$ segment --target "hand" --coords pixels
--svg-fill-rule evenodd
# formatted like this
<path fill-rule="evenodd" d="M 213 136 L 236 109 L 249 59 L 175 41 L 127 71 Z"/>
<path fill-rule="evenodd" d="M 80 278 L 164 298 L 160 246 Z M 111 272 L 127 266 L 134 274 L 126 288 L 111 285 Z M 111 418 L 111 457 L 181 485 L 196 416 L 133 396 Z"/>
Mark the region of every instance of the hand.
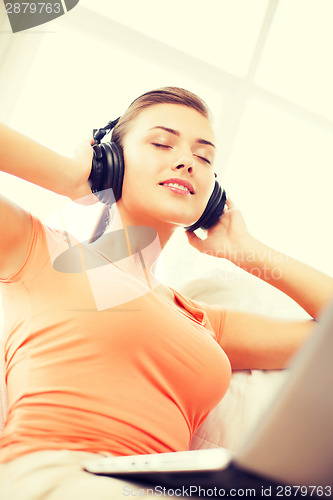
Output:
<path fill-rule="evenodd" d="M 78 144 L 74 152 L 73 159 L 78 175 L 77 185 L 75 187 L 72 191 L 70 196 L 72 200 L 80 204 L 87 205 L 93 204 L 99 201 L 97 197 L 92 193 L 88 183 L 88 179 L 91 171 L 93 155 L 93 148 L 91 147 L 94 143 L 94 139 L 88 139 Z"/>
<path fill-rule="evenodd" d="M 88 177 L 89 177 L 90 172 L 91 168 L 91 164 L 93 156 L 93 150 L 92 145 L 94 144 L 94 140 L 89 138 L 88 138 L 79 143 L 76 147 L 74 151 L 73 159 L 82 163 L 87 162 L 89 162 L 90 166 Z"/>
<path fill-rule="evenodd" d="M 241 213 L 232 200 L 228 197 L 223 213 L 218 222 L 211 228 L 207 232 L 207 238 L 203 240 L 197 236 L 192 232 L 186 231 L 189 243 L 195 248 L 201 252 L 212 256 L 226 258 L 237 264 L 240 256 L 238 252 L 243 252 L 248 245 L 249 238 L 252 238 L 248 230 L 244 219 Z"/>

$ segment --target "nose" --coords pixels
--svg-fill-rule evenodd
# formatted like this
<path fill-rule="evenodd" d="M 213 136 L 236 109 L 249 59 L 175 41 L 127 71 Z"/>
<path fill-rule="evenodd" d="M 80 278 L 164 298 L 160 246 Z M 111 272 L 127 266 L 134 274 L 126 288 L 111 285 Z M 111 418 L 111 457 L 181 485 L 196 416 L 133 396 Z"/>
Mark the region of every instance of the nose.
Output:
<path fill-rule="evenodd" d="M 179 170 L 184 169 L 188 171 L 189 173 L 193 174 L 195 170 L 195 160 L 191 151 L 187 149 L 183 149 L 177 156 L 174 160 L 172 167 L 175 170 Z"/>

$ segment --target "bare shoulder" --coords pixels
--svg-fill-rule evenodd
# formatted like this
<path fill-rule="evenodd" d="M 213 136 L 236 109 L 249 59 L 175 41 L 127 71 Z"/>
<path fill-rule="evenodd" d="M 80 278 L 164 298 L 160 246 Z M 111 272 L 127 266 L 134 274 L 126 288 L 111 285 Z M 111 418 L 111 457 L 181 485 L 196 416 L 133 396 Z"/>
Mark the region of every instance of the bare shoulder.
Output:
<path fill-rule="evenodd" d="M 0 232 L 1 236 L 0 241 L 0 277 L 4 279 L 9 277 L 16 273 L 23 263 L 27 253 L 31 236 L 32 227 L 30 214 L 15 203 L 0 195 Z"/>

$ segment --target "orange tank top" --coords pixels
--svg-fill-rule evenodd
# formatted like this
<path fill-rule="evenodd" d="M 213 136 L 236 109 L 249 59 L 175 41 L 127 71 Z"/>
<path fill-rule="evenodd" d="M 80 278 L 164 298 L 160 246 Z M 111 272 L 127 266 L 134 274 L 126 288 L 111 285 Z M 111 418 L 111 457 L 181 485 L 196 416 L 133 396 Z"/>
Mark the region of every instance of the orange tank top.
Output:
<path fill-rule="evenodd" d="M 91 269 L 84 272 L 59 272 L 52 266 L 53 258 L 66 235 L 43 225 L 37 218 L 32 217 L 32 234 L 29 252 L 21 269 L 11 278 L 0 283 L 5 314 L 5 355 L 8 398 L 8 415 L 4 431 L 0 439 L 0 462 L 9 461 L 28 453 L 44 450 L 68 449 L 122 455 L 178 451 L 188 449 L 192 434 L 227 391 L 230 382 L 231 370 L 229 361 L 219 344 L 223 329 L 224 313 L 222 308 L 196 302 L 171 289 L 179 308 L 174 308 L 150 289 L 110 263 L 97 276 L 105 294 L 108 290 L 117 297 L 130 289 L 132 299 L 100 310 L 96 306 L 96 290 L 92 288 Z M 98 258 L 93 249 L 88 248 L 92 259 Z"/>

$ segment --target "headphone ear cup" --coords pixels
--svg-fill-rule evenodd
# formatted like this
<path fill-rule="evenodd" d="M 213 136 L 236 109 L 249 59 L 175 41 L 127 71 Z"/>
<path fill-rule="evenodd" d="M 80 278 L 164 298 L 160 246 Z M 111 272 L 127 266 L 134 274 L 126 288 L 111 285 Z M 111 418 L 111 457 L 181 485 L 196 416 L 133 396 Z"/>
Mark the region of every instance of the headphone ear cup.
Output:
<path fill-rule="evenodd" d="M 216 180 L 216 198 L 211 200 L 211 206 L 208 205 L 206 208 L 206 213 L 204 220 L 201 221 L 200 227 L 206 230 L 210 228 L 216 224 L 221 216 L 223 212 L 225 206 L 226 198 L 226 192 L 220 186 Z"/>
<path fill-rule="evenodd" d="M 88 181 L 92 191 L 100 200 L 103 203 L 111 206 L 112 204 L 120 199 L 122 191 L 122 187 L 124 172 L 124 165 L 123 152 L 121 146 L 113 142 L 106 142 L 93 146 L 94 153 L 91 172 Z"/>
<path fill-rule="evenodd" d="M 114 157 L 114 170 L 113 187 L 115 199 L 117 202 L 121 198 L 122 192 L 123 181 L 124 173 L 124 159 L 122 147 L 117 143 L 109 143 L 112 149 Z"/>
<path fill-rule="evenodd" d="M 214 189 L 210 197 L 206 207 L 201 217 L 193 224 L 191 226 L 185 227 L 186 230 L 192 232 L 199 228 L 206 230 L 210 228 L 216 224 L 223 212 L 226 200 L 226 192 L 221 187 L 217 181 L 215 181 Z"/>
<path fill-rule="evenodd" d="M 93 146 L 93 153 L 92 166 L 89 178 L 88 179 L 88 183 L 90 186 L 93 193 L 97 193 L 101 189 L 104 169 L 103 154 L 102 150 L 101 145 L 97 144 Z"/>

